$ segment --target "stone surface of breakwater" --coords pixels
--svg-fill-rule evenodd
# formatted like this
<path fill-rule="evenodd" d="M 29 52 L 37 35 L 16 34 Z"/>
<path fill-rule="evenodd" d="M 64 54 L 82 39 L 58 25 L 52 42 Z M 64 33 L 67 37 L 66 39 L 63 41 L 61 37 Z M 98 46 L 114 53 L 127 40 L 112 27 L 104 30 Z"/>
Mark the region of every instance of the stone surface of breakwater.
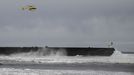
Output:
<path fill-rule="evenodd" d="M 40 47 L 0 47 L 0 55 L 9 55 L 15 53 L 29 52 L 32 51 L 38 51 L 38 50 L 42 48 Z"/>
<path fill-rule="evenodd" d="M 55 54 L 59 53 L 67 56 L 75 56 L 79 55 L 86 56 L 108 56 L 112 55 L 115 50 L 114 48 L 103 48 L 89 47 L 44 47 L 46 48 L 40 47 L 0 47 L 0 55 L 9 55 L 15 53 L 23 53 L 32 52 L 36 52 L 41 51 L 39 52 L 44 52 L 44 55 L 50 54 L 52 54 L 50 53 Z"/>

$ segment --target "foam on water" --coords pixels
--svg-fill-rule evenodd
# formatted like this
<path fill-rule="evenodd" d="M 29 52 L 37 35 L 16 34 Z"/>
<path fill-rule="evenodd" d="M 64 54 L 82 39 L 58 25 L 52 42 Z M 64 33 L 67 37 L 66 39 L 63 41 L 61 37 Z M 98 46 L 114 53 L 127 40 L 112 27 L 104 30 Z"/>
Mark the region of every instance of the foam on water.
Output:
<path fill-rule="evenodd" d="M 0 75 L 133 75 L 133 73 L 131 72 L 118 72 L 106 71 L 102 71 L 90 70 L 82 71 L 78 70 L 80 71 L 74 70 L 43 70 L 35 69 L 37 70 L 31 69 L 21 69 L 7 68 L 4 68 L 0 69 Z"/>
<path fill-rule="evenodd" d="M 113 57 L 118 58 L 134 58 L 134 54 L 124 54 L 116 49 L 115 50 L 111 57 L 112 57 L 115 58 Z"/>

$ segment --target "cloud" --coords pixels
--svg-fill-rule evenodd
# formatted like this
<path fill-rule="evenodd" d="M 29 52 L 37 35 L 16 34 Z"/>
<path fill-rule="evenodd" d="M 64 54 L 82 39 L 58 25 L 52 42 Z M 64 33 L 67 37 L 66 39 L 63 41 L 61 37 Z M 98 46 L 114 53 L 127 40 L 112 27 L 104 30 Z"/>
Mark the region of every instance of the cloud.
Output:
<path fill-rule="evenodd" d="M 111 40 L 111 41 L 120 42 L 134 42 L 134 35 L 132 35 L 134 31 L 134 25 L 133 27 L 134 21 L 134 11 L 133 9 L 134 5 L 134 1 L 132 0 L 35 0 L 21 1 L 15 0 L 11 1 L 5 0 L 4 1 L 0 1 L 0 11 L 1 9 L 0 18 L 0 45 L 3 46 L 8 46 L 6 45 L 13 46 L 19 46 L 23 45 L 27 46 L 38 45 L 44 45 L 44 41 L 45 42 L 49 43 L 49 45 L 57 45 L 55 44 L 64 45 L 73 45 L 75 44 L 79 46 L 86 46 L 91 42 L 103 42 Z M 37 7 L 37 11 L 35 12 L 21 11 L 21 7 L 29 4 L 33 4 Z M 74 44 L 66 44 L 66 42 L 72 43 Z M 82 44 L 78 44 L 79 41 Z M 58 42 L 59 43 L 54 43 L 54 42 Z"/>

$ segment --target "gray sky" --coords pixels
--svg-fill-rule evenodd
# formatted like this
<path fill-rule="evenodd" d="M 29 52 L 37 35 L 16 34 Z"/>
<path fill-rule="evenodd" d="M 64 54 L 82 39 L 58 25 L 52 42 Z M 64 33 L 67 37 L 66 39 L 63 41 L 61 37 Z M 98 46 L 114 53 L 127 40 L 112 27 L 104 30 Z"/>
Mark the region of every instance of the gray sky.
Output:
<path fill-rule="evenodd" d="M 0 46 L 42 46 L 46 45 L 51 46 L 89 46 L 89 44 L 92 46 L 98 46 L 101 44 L 107 45 L 110 41 L 114 41 L 116 45 L 127 44 L 131 44 L 133 47 L 134 43 L 134 0 L 0 0 Z M 28 5 L 30 4 L 34 4 L 37 8 L 38 9 L 34 12 L 24 11 L 20 9 L 24 6 Z"/>

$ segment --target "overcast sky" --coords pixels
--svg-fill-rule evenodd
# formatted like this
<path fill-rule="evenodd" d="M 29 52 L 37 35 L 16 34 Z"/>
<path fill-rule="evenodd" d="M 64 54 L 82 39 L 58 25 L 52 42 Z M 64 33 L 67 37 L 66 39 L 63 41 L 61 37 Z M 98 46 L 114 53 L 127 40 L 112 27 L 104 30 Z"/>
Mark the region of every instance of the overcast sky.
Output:
<path fill-rule="evenodd" d="M 89 44 L 93 45 L 94 44 L 105 44 L 111 41 L 115 42 L 117 44 L 123 44 L 125 43 L 134 45 L 134 0 L 0 0 L 0 46 L 43 46 L 47 45 L 52 46 L 89 46 Z M 31 4 L 36 6 L 37 10 L 33 12 L 20 10 L 24 6 L 31 5 Z"/>

